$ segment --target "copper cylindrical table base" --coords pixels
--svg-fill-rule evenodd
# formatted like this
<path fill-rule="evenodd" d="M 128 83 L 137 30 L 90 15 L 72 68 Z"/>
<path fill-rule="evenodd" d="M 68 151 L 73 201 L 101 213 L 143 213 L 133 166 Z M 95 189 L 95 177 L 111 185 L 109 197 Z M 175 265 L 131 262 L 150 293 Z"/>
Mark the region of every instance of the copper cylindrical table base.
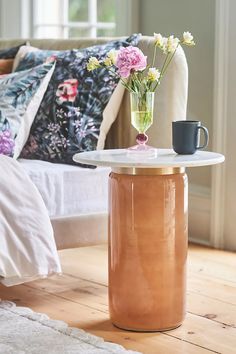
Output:
<path fill-rule="evenodd" d="M 179 173 L 164 175 L 134 175 L 120 174 L 111 172 L 109 180 L 109 309 L 112 323 L 118 327 L 129 330 L 142 331 L 163 331 L 177 327 L 182 323 L 185 316 L 186 276 L 187 242 L 187 176 L 183 173 Z"/>

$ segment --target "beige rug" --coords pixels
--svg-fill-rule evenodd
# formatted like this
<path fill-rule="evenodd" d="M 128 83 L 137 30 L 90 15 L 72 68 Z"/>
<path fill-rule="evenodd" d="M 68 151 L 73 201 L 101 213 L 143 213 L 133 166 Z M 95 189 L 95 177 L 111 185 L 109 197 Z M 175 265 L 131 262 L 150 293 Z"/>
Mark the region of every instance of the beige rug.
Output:
<path fill-rule="evenodd" d="M 90 334 L 80 329 L 68 327 L 66 323 L 59 321 L 51 320 L 47 315 L 33 312 L 31 309 L 23 307 L 17 307 L 14 303 L 5 301 L 0 301 L 0 353 L 3 354 L 86 354 L 137 354 L 137 352 L 126 350 L 122 346 L 104 341 L 103 339 Z"/>

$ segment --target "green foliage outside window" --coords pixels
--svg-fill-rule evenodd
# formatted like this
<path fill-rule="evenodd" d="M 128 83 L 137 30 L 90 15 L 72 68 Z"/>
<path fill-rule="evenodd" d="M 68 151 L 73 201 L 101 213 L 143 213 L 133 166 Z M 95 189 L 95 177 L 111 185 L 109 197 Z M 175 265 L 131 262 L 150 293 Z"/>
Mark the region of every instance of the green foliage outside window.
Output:
<path fill-rule="evenodd" d="M 69 0 L 68 19 L 69 22 L 89 22 L 89 8 L 88 0 Z M 97 0 L 97 22 L 115 23 L 115 0 Z M 89 29 L 85 28 L 69 28 L 69 37 L 79 37 L 83 36 L 85 37 L 89 36 Z M 115 29 L 105 28 L 98 28 L 97 31 L 97 36 L 115 36 Z"/>

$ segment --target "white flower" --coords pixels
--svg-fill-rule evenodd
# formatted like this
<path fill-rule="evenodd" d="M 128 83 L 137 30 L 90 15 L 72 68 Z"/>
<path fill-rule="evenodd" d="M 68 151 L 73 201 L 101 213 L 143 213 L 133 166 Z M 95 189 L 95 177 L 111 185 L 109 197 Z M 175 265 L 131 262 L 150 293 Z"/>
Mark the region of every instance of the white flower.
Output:
<path fill-rule="evenodd" d="M 160 77 L 160 73 L 158 69 L 154 68 L 149 68 L 147 75 L 147 80 L 150 81 L 158 81 L 158 80 Z"/>
<path fill-rule="evenodd" d="M 178 38 L 173 36 L 174 35 L 172 35 L 167 38 L 166 51 L 170 53 L 176 52 L 174 51 L 176 50 L 179 43 L 180 42 Z"/>
<path fill-rule="evenodd" d="M 155 45 L 161 48 L 163 47 L 163 42 L 164 38 L 159 32 L 158 34 L 154 32 L 154 35 Z"/>
<path fill-rule="evenodd" d="M 95 69 L 100 67 L 100 64 L 97 58 L 95 57 L 90 57 L 87 65 L 87 70 L 89 71 L 93 71 Z"/>
<path fill-rule="evenodd" d="M 184 32 L 183 35 L 183 43 L 187 45 L 195 45 L 194 40 L 193 42 L 193 37 L 191 33 L 187 31 L 188 32 Z"/>
<path fill-rule="evenodd" d="M 162 49 L 164 54 L 168 53 L 167 52 L 167 46 L 168 38 L 164 37 L 163 38 L 163 44 L 161 49 Z"/>

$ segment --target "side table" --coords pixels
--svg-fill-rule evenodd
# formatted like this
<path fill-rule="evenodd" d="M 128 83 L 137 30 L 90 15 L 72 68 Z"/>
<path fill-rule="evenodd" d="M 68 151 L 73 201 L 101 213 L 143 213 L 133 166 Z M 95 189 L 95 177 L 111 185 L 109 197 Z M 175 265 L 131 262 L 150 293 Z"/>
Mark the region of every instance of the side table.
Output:
<path fill-rule="evenodd" d="M 198 151 L 192 155 L 177 155 L 172 149 L 159 149 L 156 157 L 151 159 L 129 155 L 125 149 L 115 149 L 86 152 L 77 154 L 73 157 L 76 162 L 101 166 L 110 166 L 112 170 L 109 177 L 109 310 L 112 323 L 119 328 L 138 331 L 163 331 L 175 328 L 182 324 L 186 310 L 186 268 L 188 233 L 187 229 L 188 217 L 188 185 L 185 167 L 192 167 L 217 164 L 224 161 L 224 156 L 214 152 Z"/>

